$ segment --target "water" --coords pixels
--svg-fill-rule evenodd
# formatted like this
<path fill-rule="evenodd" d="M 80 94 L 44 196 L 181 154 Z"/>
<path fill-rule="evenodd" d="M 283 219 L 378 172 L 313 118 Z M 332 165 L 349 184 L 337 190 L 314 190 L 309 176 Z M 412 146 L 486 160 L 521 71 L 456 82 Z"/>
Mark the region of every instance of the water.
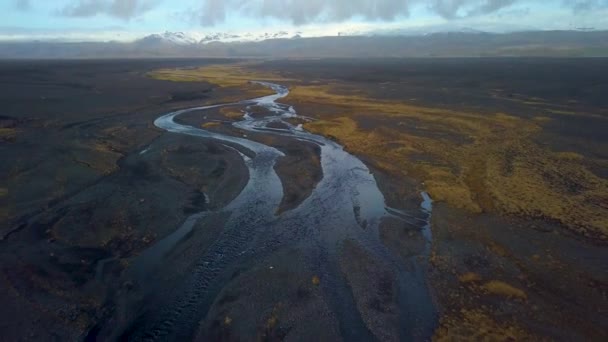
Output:
<path fill-rule="evenodd" d="M 294 107 L 276 102 L 290 93 L 285 86 L 264 82 L 256 82 L 274 90 L 275 94 L 241 102 L 185 109 L 161 116 L 155 122 L 156 126 L 170 132 L 189 135 L 221 142 L 240 151 L 249 151 L 253 153 L 240 153 L 249 171 L 249 181 L 240 194 L 221 211 L 229 217 L 220 236 L 193 269 L 175 297 L 140 317 L 135 325 L 130 327 L 126 337 L 135 340 L 181 340 L 190 338 L 226 279 L 230 269 L 242 259 L 254 260 L 289 245 L 298 247 L 306 257 L 308 268 L 323 277 L 321 289 L 340 325 L 340 331 L 345 339 L 370 340 L 372 336 L 359 314 L 349 286 L 341 274 L 338 262 L 340 245 L 347 239 L 355 240 L 378 261 L 396 270 L 399 289 L 402 340 L 430 335 L 435 323 L 435 314 L 426 285 L 425 267 L 413 258 L 407 266 L 388 251 L 380 241 L 378 228 L 384 218 L 397 218 L 408 224 L 417 225 L 429 244 L 431 201 L 426 193 L 422 194 L 423 200 L 420 213 L 408 213 L 387 207 L 374 177 L 364 163 L 333 141 L 303 130 L 301 125 L 292 125 L 284 119 L 297 117 L 310 120 L 298 115 Z M 248 131 L 281 136 L 317 144 L 320 148 L 323 177 L 309 196 L 295 209 L 276 215 L 283 196 L 281 181 L 274 169 L 276 161 L 285 155 L 275 148 L 244 138 L 217 133 L 175 122 L 177 116 L 194 111 L 201 111 L 224 106 L 255 106 L 265 107 L 271 115 L 256 119 L 246 112 L 242 120 L 233 124 L 237 128 Z M 204 212 L 190 216 L 175 232 L 151 247 L 132 263 L 131 275 L 145 291 L 147 283 L 153 283 L 162 263 L 175 245 L 187 236 L 197 222 L 210 213 Z M 287 128 L 279 129 L 266 127 L 273 122 L 281 122 Z"/>

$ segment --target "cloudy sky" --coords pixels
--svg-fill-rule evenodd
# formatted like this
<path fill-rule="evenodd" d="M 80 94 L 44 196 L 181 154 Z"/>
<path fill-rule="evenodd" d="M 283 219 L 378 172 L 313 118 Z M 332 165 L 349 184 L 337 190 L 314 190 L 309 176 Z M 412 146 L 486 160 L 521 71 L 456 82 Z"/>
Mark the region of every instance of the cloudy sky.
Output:
<path fill-rule="evenodd" d="M 256 0 L 0 0 L 0 39 L 132 40 L 147 34 L 168 31 L 182 31 L 198 37 L 211 32 L 254 33 L 283 30 L 303 32 L 303 36 L 334 35 L 343 32 L 396 31 L 455 30 L 465 28 L 500 32 L 533 29 L 572 29 L 581 28 L 608 29 L 608 0 Z"/>

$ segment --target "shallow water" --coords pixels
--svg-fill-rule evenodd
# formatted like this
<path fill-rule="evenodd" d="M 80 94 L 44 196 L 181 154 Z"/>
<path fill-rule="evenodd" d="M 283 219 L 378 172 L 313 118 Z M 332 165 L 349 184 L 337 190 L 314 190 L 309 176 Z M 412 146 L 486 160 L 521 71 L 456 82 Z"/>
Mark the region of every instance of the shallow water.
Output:
<path fill-rule="evenodd" d="M 206 314 L 214 298 L 225 282 L 230 269 L 241 260 L 255 260 L 286 246 L 296 246 L 306 256 L 307 268 L 324 278 L 320 287 L 340 325 L 340 330 L 345 340 L 367 340 L 372 338 L 359 313 L 349 286 L 339 270 L 339 250 L 342 243 L 349 239 L 358 242 L 375 260 L 392 268 L 397 274 L 401 322 L 401 339 L 408 339 L 430 335 L 435 322 L 435 314 L 425 282 L 425 265 L 413 259 L 406 265 L 387 250 L 380 240 L 378 229 L 383 218 L 396 218 L 419 228 L 426 240 L 430 242 L 430 226 L 431 200 L 425 192 L 420 212 L 408 213 L 387 207 L 374 177 L 364 163 L 333 141 L 305 131 L 283 119 L 299 117 L 294 107 L 275 102 L 290 93 L 285 86 L 264 82 L 256 82 L 274 90 L 275 94 L 241 102 L 185 109 L 161 116 L 155 122 L 156 126 L 170 132 L 219 141 L 239 151 L 249 171 L 249 181 L 240 194 L 221 211 L 229 215 L 220 237 L 209 249 L 180 287 L 178 295 L 138 319 L 135 325 L 130 327 L 127 336 L 132 339 L 179 340 L 190 337 Z M 248 112 L 234 126 L 242 130 L 277 135 L 314 143 L 320 146 L 323 177 L 309 196 L 295 209 L 276 215 L 283 196 L 281 181 L 274 169 L 276 163 L 284 154 L 277 149 L 245 138 L 216 133 L 175 122 L 176 116 L 193 111 L 202 111 L 223 106 L 264 106 L 272 115 L 254 119 Z M 145 291 L 146 283 L 153 283 L 159 268 L 175 245 L 187 236 L 197 222 L 210 213 L 204 212 L 190 216 L 179 229 L 144 252 L 133 262 L 130 273 Z M 267 128 L 271 122 L 281 122 L 287 129 Z"/>

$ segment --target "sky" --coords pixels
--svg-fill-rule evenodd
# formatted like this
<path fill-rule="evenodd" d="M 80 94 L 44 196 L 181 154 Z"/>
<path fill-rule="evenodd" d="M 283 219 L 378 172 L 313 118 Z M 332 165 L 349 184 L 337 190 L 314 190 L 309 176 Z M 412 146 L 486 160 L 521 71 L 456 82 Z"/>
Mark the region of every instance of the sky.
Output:
<path fill-rule="evenodd" d="M 283 31 L 300 32 L 302 36 L 312 36 L 381 32 L 421 32 L 469 29 L 496 32 L 590 28 L 599 30 L 608 28 L 608 0 L 328 0 L 0 0 L 0 40 L 12 40 L 53 39 L 79 41 L 133 40 L 149 34 L 170 31 L 181 31 L 198 38 L 215 31 L 240 34 Z"/>

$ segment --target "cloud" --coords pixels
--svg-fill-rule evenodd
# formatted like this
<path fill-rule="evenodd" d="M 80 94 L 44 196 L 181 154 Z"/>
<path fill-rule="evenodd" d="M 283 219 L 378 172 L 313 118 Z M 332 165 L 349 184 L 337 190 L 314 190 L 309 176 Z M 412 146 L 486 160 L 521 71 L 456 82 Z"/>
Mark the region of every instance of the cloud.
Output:
<path fill-rule="evenodd" d="M 358 16 L 371 20 L 391 20 L 398 16 L 409 14 L 409 6 L 411 1 L 405 0 L 335 0 L 331 1 L 319 0 L 264 0 L 260 1 L 234 0 L 203 0 L 200 10 L 195 16 L 202 25 L 211 25 L 222 22 L 228 13 L 239 12 L 245 16 L 257 18 L 272 18 L 291 22 L 298 25 L 314 22 L 340 22 Z"/>
<path fill-rule="evenodd" d="M 29 0 L 15 0 L 14 2 L 14 6 L 17 10 L 22 11 L 29 11 L 31 8 L 31 4 Z"/>
<path fill-rule="evenodd" d="M 517 2 L 517 0 L 487 0 L 483 1 L 467 0 L 432 0 L 429 6 L 430 9 L 442 17 L 448 19 L 454 19 L 464 17 L 469 17 L 483 15 L 493 13 L 510 6 Z"/>
<path fill-rule="evenodd" d="M 141 15 L 150 10 L 157 5 L 157 0 L 74 0 L 59 11 L 60 15 L 71 17 L 90 17 L 100 14 L 104 14 L 124 20 L 128 20 Z"/>
<path fill-rule="evenodd" d="M 299 25 L 314 23 L 339 23 L 355 18 L 361 18 L 367 21 L 378 21 L 389 22 L 402 17 L 408 17 L 412 8 L 425 8 L 436 15 L 447 20 L 477 17 L 495 13 L 503 13 L 529 1 L 525 0 L 330 0 L 196 0 L 199 6 L 182 11 L 178 6 L 175 10 L 183 16 L 190 19 L 203 26 L 211 26 L 225 22 L 227 18 L 234 15 L 251 19 L 274 19 L 284 22 Z M 58 10 L 61 15 L 71 17 L 88 17 L 102 14 L 125 20 L 139 17 L 163 1 L 167 5 L 184 3 L 176 0 L 69 0 L 69 4 Z M 574 13 L 588 12 L 600 9 L 608 9 L 608 0 L 561 0 L 561 8 L 572 9 Z M 15 4 L 22 8 L 29 8 L 31 0 L 15 0 Z"/>
<path fill-rule="evenodd" d="M 412 1 L 402 0 L 336 0 L 332 1 L 316 0 L 265 0 L 260 8 L 253 8 L 253 12 L 261 16 L 289 20 L 298 25 L 316 21 L 340 22 L 357 16 L 361 16 L 369 20 L 381 20 L 386 21 L 395 19 L 398 16 L 405 16 L 409 15 L 409 8 Z"/>
<path fill-rule="evenodd" d="M 517 1 L 515 0 L 488 0 L 479 5 L 471 11 L 470 10 L 469 15 L 481 15 L 496 12 L 512 5 Z"/>
<path fill-rule="evenodd" d="M 408 16 L 413 5 L 427 6 L 433 12 L 446 19 L 453 19 L 466 16 L 475 16 L 495 12 L 510 6 L 520 0 L 335 0 L 331 1 L 321 0 L 201 0 L 202 3 L 198 11 L 190 12 L 201 25 L 208 26 L 223 22 L 228 14 L 237 13 L 247 17 L 260 18 L 271 18 L 290 22 L 296 25 L 301 25 L 316 22 L 339 22 L 358 17 L 374 21 L 390 21 L 400 17 Z"/>
<path fill-rule="evenodd" d="M 573 5 L 571 1 L 565 1 L 565 4 L 572 4 L 573 11 L 576 13 L 587 12 L 604 9 L 608 9 L 608 0 L 578 0 L 580 1 L 574 1 Z"/>

